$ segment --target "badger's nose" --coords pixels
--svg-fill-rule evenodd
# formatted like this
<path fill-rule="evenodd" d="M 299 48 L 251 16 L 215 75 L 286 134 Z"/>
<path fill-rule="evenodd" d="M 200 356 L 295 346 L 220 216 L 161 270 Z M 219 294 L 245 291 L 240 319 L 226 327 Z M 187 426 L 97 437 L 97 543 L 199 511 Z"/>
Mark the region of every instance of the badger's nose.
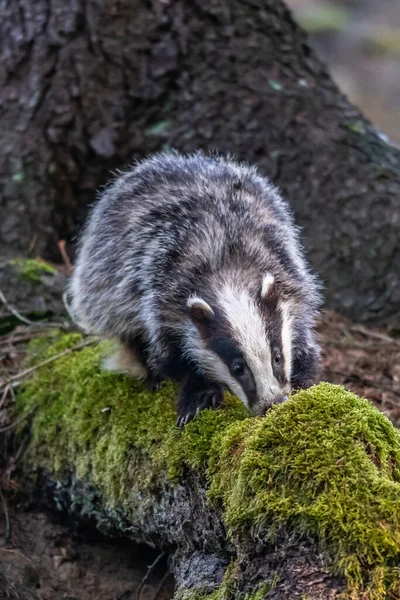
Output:
<path fill-rule="evenodd" d="M 285 395 L 279 396 L 276 401 L 275 403 L 278 404 L 280 404 L 284 402 L 288 399 L 288 395 L 287 394 Z"/>

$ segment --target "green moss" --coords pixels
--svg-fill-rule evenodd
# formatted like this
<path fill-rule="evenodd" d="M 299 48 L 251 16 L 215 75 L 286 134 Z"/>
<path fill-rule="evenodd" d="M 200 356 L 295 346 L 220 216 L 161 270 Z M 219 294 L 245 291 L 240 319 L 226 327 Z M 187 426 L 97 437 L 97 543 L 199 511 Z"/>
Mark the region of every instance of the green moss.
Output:
<path fill-rule="evenodd" d="M 17 267 L 20 277 L 34 283 L 40 283 L 43 275 L 53 275 L 57 273 L 57 270 L 49 265 L 41 261 L 32 259 L 27 259 L 22 258 L 11 261 L 11 264 Z"/>
<path fill-rule="evenodd" d="M 360 121 L 355 121 L 353 122 L 348 124 L 347 127 L 349 130 L 355 133 L 362 135 L 364 135 L 366 132 L 364 124 Z"/>
<path fill-rule="evenodd" d="M 242 600 L 262 600 L 268 592 L 275 589 L 279 581 L 279 577 L 275 575 L 269 580 L 258 585 L 252 593 L 245 594 L 238 592 L 237 585 L 239 575 L 237 571 L 238 562 L 233 561 L 227 567 L 222 581 L 220 587 L 210 592 L 203 589 L 195 589 L 179 588 L 178 592 L 174 595 L 174 600 L 233 600 L 234 598 Z"/>
<path fill-rule="evenodd" d="M 273 408 L 264 419 L 251 419 L 234 425 L 225 432 L 218 452 L 213 452 L 210 468 L 212 498 L 223 501 L 226 522 L 232 536 L 238 536 L 243 528 L 250 528 L 259 535 L 273 539 L 283 524 L 300 533 L 311 535 L 320 540 L 321 546 L 336 571 L 345 574 L 352 588 L 371 587 L 371 598 L 381 598 L 384 590 L 400 591 L 400 573 L 397 567 L 400 557 L 400 435 L 385 416 L 378 412 L 371 404 L 338 386 L 323 383 L 308 390 L 300 392 L 283 405 Z"/>
<path fill-rule="evenodd" d="M 244 600 L 263 600 L 263 599 L 267 593 L 275 589 L 279 581 L 279 576 L 274 576 L 270 581 L 260 584 L 256 589 L 254 593 L 246 595 Z"/>
<path fill-rule="evenodd" d="M 177 480 L 185 466 L 198 467 L 206 466 L 210 451 L 210 438 L 233 421 L 248 416 L 240 402 L 232 398 L 226 398 L 226 410 L 204 412 L 201 418 L 193 422 L 182 432 L 174 426 L 176 418 L 175 406 L 176 386 L 170 382 L 165 383 L 157 394 L 149 393 L 138 381 L 101 370 L 101 360 L 110 350 L 110 343 L 103 343 L 96 347 L 87 347 L 78 353 L 72 353 L 37 371 L 36 376 L 26 383 L 17 401 L 21 410 L 29 410 L 34 403 L 40 406 L 32 425 L 32 441 L 29 458 L 39 467 L 45 467 L 56 473 L 61 473 L 72 464 L 76 466 L 78 476 L 84 478 L 90 471 L 92 483 L 101 489 L 112 506 L 120 505 L 129 510 L 132 495 L 127 490 L 150 484 L 162 473 L 167 471 L 170 480 Z M 77 344 L 81 338 L 79 334 L 70 334 L 63 337 L 46 349 L 47 342 L 40 339 L 31 343 L 30 356 L 43 360 Z M 130 469 L 131 477 L 126 477 L 127 463 L 137 463 Z M 143 469 L 143 462 L 151 460 L 152 469 Z M 33 360 L 28 357 L 27 362 L 31 365 Z"/>
<path fill-rule="evenodd" d="M 17 183 L 21 183 L 24 181 L 25 177 L 25 175 L 23 171 L 19 171 L 15 173 L 14 173 L 12 177 L 12 180 Z"/>
<path fill-rule="evenodd" d="M 146 131 L 147 134 L 151 136 L 164 136 L 167 134 L 173 123 L 169 120 L 164 120 L 166 121 L 161 121 L 154 124 L 149 127 Z"/>
<path fill-rule="evenodd" d="M 212 591 L 212 592 L 202 589 L 194 589 L 180 588 L 174 596 L 174 600 L 233 600 L 237 595 L 237 564 L 234 560 L 226 568 L 223 579 L 219 588 Z M 260 595 L 261 585 L 252 597 L 242 595 L 242 600 L 261 600 L 263 596 Z M 261 586 L 265 591 L 265 585 Z"/>
<path fill-rule="evenodd" d="M 283 85 L 273 79 L 269 79 L 268 82 L 270 86 L 273 90 L 278 91 L 282 90 Z"/>
<path fill-rule="evenodd" d="M 79 477 L 88 480 L 101 491 L 108 507 L 122 507 L 129 516 L 143 509 L 145 495 L 166 477 L 174 483 L 187 468 L 202 470 L 209 482 L 209 501 L 222 504 L 228 533 L 239 549 L 243 532 L 273 541 L 282 527 L 318 540 L 330 569 L 346 576 L 352 598 L 384 599 L 386 593 L 400 594 L 400 443 L 400 433 L 371 404 L 340 387 L 324 383 L 299 393 L 261 418 L 250 418 L 240 402 L 228 395 L 222 410 L 205 410 L 181 432 L 175 426 L 175 385 L 166 382 L 157 394 L 150 394 L 135 380 L 100 370 L 102 357 L 110 347 L 103 343 L 96 347 L 87 347 L 39 369 L 18 396 L 18 410 L 25 412 L 34 404 L 38 405 L 32 424 L 32 438 L 28 458 L 33 466 L 45 468 L 60 475 L 73 464 Z M 70 335 L 54 342 L 49 349 L 40 348 L 40 360 L 76 344 L 80 336 Z M 39 352 L 37 341 L 31 352 Z"/>

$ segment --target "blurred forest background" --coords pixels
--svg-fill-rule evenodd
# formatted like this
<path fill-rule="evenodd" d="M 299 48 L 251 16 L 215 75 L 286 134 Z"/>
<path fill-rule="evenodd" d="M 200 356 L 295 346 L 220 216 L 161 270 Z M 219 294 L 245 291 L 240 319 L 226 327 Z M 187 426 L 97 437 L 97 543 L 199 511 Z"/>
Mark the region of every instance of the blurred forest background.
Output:
<path fill-rule="evenodd" d="M 327 75 L 282 12 L 258 21 L 251 40 L 254 14 L 247 19 L 243 1 L 243 20 L 234 23 L 243 38 L 233 36 L 229 16 L 219 14 L 214 1 L 198 4 L 191 23 L 190 4 L 155 0 L 147 5 L 142 19 L 152 33 L 147 40 L 138 21 L 119 12 L 126 2 L 107 3 L 116 18 L 109 20 L 101 52 L 98 43 L 103 22 L 96 21 L 96 3 L 76 3 L 51 1 L 57 10 L 46 14 L 46 1 L 0 0 L 0 191 L 0 360 L 0 417 L 2 461 L 0 468 L 0 502 L 5 507 L 0 560 L 0 591 L 8 584 L 8 597 L 35 600 L 130 600 L 155 555 L 129 543 L 113 545 L 96 534 L 74 530 L 35 507 L 28 513 L 19 505 L 15 472 L 23 448 L 10 450 L 13 390 L 5 381 L 18 380 L 27 341 L 43 332 L 43 324 L 31 323 L 40 314 L 49 324 L 66 325 L 61 295 L 73 258 L 75 236 L 94 197 L 94 189 L 109 179 L 110 171 L 140 156 L 141 151 L 216 147 L 255 162 L 285 190 L 300 217 L 314 265 L 327 286 L 328 308 L 319 327 L 324 347 L 324 380 L 340 383 L 366 397 L 400 426 L 400 98 L 400 0 L 286 0 L 298 24 L 309 33 L 309 43 L 347 98 L 373 122 L 374 128 L 333 88 Z M 162 560 L 142 589 L 141 600 L 171 597 L 173 584 L 165 577 L 167 566 Z M 282 47 L 273 40 L 276 19 L 283 18 L 289 61 L 279 64 Z M 124 27 L 138 35 L 130 49 L 117 36 Z M 43 13 L 47 26 L 45 43 L 36 43 Z M 42 267 L 17 261 L 21 255 L 40 259 Z M 234 55 L 237 42 L 242 63 L 224 52 L 229 45 Z M 240 14 L 241 2 L 231 2 L 233 13 Z M 260 78 L 267 73 L 267 82 L 261 91 Z M 31 6 L 24 14 L 16 5 Z M 88 78 L 93 65 L 93 88 Z M 222 96 L 212 97 L 219 85 Z"/>
<path fill-rule="evenodd" d="M 400 3 L 396 0 L 346 0 L 342 1 L 314 0 L 287 0 L 287 5 L 291 8 L 298 23 L 308 31 L 310 44 L 329 67 L 330 73 L 341 89 L 362 112 L 395 143 L 400 145 Z"/>

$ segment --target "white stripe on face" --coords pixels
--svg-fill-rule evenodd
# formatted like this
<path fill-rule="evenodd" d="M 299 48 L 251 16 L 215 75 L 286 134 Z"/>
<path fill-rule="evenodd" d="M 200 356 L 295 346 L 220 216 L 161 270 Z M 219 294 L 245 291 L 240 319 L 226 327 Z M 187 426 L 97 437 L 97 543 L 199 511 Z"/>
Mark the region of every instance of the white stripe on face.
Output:
<path fill-rule="evenodd" d="M 292 303 L 288 301 L 282 303 L 280 307 L 282 318 L 282 353 L 284 358 L 285 370 L 285 374 L 287 381 L 290 381 L 292 370 L 292 346 L 293 324 L 293 320 Z"/>
<path fill-rule="evenodd" d="M 270 344 L 266 333 L 265 324 L 259 309 L 249 294 L 247 290 L 233 287 L 225 283 L 221 288 L 218 297 L 218 302 L 230 326 L 233 339 L 236 341 L 245 358 L 254 378 L 260 406 L 264 409 L 277 400 L 281 392 L 279 383 L 274 375 L 272 367 Z"/>

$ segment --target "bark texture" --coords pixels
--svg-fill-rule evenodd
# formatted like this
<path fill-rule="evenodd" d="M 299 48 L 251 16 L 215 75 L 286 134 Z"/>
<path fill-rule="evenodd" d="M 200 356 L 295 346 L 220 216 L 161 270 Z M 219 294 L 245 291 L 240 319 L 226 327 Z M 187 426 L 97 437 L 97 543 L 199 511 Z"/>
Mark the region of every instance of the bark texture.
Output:
<path fill-rule="evenodd" d="M 3 135 L 0 162 L 0 190 L 1 198 L 0 249 L 58 257 L 57 239 L 72 240 L 95 196 L 95 190 L 109 178 L 112 170 L 155 150 L 173 147 L 187 152 L 199 147 L 235 153 L 237 157 L 256 163 L 287 194 L 302 228 L 310 260 L 325 282 L 327 304 L 361 320 L 395 318 L 400 306 L 400 152 L 382 137 L 341 94 L 309 47 L 281 0 L 201 0 L 185 1 L 103 0 L 0 0 L 0 129 Z"/>
<path fill-rule="evenodd" d="M 107 510 L 97 490 L 73 476 L 62 483 L 49 474 L 40 480 L 39 497 L 41 503 L 54 508 L 54 504 L 73 521 L 95 526 L 106 536 L 128 538 L 140 543 L 145 543 L 168 555 L 168 564 L 175 580 L 175 599 L 196 599 L 196 593 L 205 596 L 222 587 L 230 564 L 235 564 L 231 580 L 226 581 L 229 592 L 227 597 L 239 599 L 248 594 L 250 599 L 260 590 L 264 590 L 259 599 L 286 600 L 306 596 L 308 600 L 332 600 L 347 588 L 345 578 L 330 573 L 316 544 L 306 539 L 283 531 L 277 543 L 267 544 L 261 538 L 256 545 L 249 532 L 234 544 L 228 542 L 221 512 L 210 505 L 206 498 L 207 484 L 201 477 L 191 475 L 179 486 L 163 485 L 142 510 L 127 518 L 125 512 Z M 221 589 L 217 600 L 225 597 Z"/>

